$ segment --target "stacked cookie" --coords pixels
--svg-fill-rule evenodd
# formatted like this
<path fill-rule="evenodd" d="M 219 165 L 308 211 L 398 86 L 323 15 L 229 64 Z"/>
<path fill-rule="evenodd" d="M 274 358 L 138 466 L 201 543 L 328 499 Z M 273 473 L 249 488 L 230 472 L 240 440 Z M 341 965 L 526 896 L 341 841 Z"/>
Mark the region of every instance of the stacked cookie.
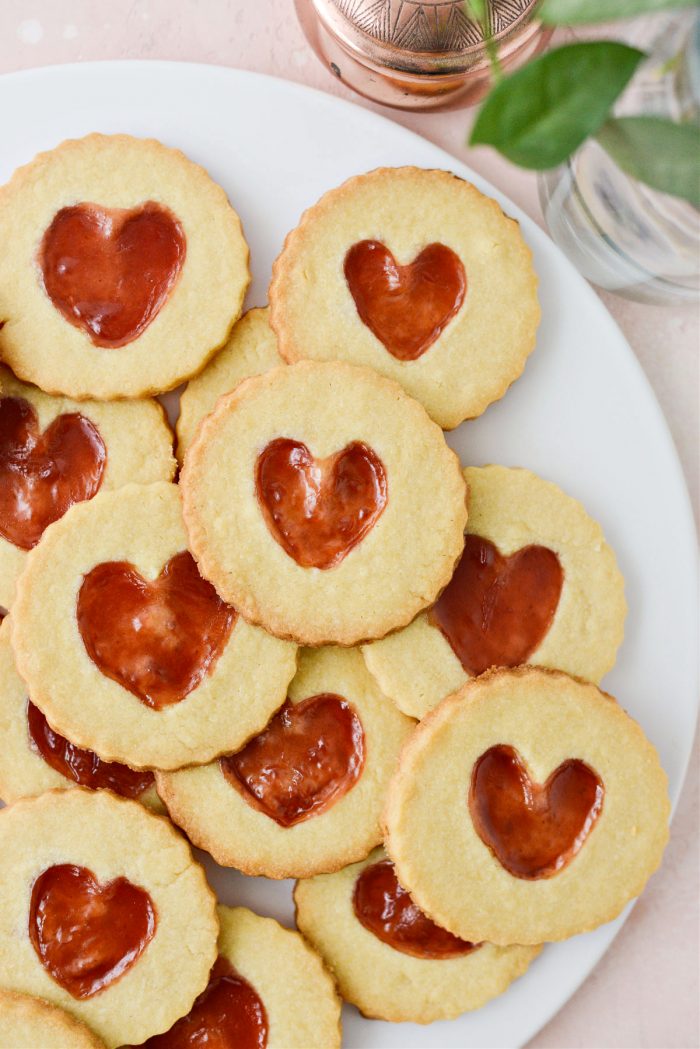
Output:
<path fill-rule="evenodd" d="M 626 614 L 622 578 L 600 528 L 573 498 L 523 468 L 461 466 L 442 433 L 485 410 L 520 374 L 534 345 L 539 313 L 532 259 L 516 224 L 475 188 L 445 172 L 388 168 L 352 179 L 311 208 L 288 238 L 273 269 L 269 307 L 240 315 L 248 281 L 248 253 L 239 220 L 220 188 L 191 160 L 152 141 L 94 135 L 39 156 L 0 192 L 0 235 L 11 247 L 0 266 L 0 600 L 9 613 L 0 629 L 0 794 L 8 804 L 0 821 L 0 1046 L 217 1044 L 276 1049 L 338 1046 L 340 995 L 372 1018 L 426 1023 L 480 1007 L 526 970 L 544 943 L 590 929 L 619 913 L 658 865 L 667 836 L 668 800 L 658 757 L 639 727 L 596 685 L 615 662 Z M 218 907 L 189 843 L 248 875 L 294 879 L 298 933 L 240 907 Z M 177 456 L 158 395 L 187 379 L 177 422 Z"/>

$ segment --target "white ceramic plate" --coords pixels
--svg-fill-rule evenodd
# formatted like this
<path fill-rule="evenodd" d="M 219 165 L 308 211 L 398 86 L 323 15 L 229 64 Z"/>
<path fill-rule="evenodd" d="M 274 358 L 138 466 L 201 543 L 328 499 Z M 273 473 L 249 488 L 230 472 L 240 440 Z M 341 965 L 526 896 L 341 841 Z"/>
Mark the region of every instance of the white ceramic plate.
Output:
<path fill-rule="evenodd" d="M 446 153 L 388 120 L 310 89 L 258 75 L 209 66 L 146 62 L 89 64 L 48 68 L 0 77 L 0 182 L 39 151 L 94 130 L 156 137 L 202 163 L 225 188 L 241 217 L 251 247 L 254 278 L 248 305 L 264 305 L 271 264 L 302 210 L 350 175 L 381 165 L 411 164 L 452 169 L 498 199 L 508 213 L 519 219 L 536 258 L 543 315 L 537 348 L 520 381 L 479 420 L 464 424 L 449 437 L 465 464 L 498 463 L 527 466 L 578 497 L 603 526 L 624 571 L 630 608 L 625 641 L 618 664 L 604 684 L 642 725 L 659 750 L 675 802 L 684 777 L 697 713 L 696 665 L 695 533 L 686 488 L 666 423 L 632 351 L 595 294 L 543 232 L 501 194 Z M 521 1047 L 565 1003 L 609 946 L 623 918 L 594 932 L 546 949 L 527 974 L 504 995 L 476 1013 L 427 1027 L 369 1022 L 347 1007 L 344 1016 L 344 1044 L 352 1049 L 439 1047 Z M 292 924 L 291 884 L 250 878 L 206 864 L 223 902 L 245 904 Z"/>

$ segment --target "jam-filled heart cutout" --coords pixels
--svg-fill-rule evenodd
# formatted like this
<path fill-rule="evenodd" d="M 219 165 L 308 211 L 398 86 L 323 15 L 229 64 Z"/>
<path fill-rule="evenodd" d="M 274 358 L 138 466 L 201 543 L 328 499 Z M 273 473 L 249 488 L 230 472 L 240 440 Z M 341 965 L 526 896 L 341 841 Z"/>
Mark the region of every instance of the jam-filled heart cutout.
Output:
<path fill-rule="evenodd" d="M 521 757 L 515 749 L 506 745 L 496 745 L 482 754 L 473 767 L 468 802 L 474 829 L 502 866 L 515 877 L 530 880 L 552 877 L 563 869 L 580 850 L 601 813 L 605 788 L 598 775 L 580 759 L 570 759 L 557 766 L 543 785 L 533 782 Z"/>
<path fill-rule="evenodd" d="M 492 667 L 512 667 L 522 664 L 538 648 L 551 626 L 557 609 L 563 584 L 563 570 L 556 554 L 545 546 L 529 545 L 504 558 L 493 543 L 479 536 L 467 534 L 463 553 L 451 580 L 429 613 L 429 620 L 441 630 L 466 671 L 475 677 Z"/>
<path fill-rule="evenodd" d="M 39 959 L 55 981 L 76 999 L 90 998 L 114 983 L 136 963 L 155 934 L 157 921 L 155 908 L 148 892 L 122 876 L 101 885 L 89 869 L 71 864 L 61 864 L 44 869 L 32 886 L 29 919 L 29 938 Z"/>
<path fill-rule="evenodd" d="M 39 253 L 39 261 L 44 287 L 53 304 L 68 322 L 87 333 L 93 344 L 102 348 L 118 348 L 130 343 L 142 333 L 162 309 L 180 274 L 186 255 L 186 240 L 182 225 L 168 209 L 152 200 L 131 209 L 108 208 L 85 202 L 60 209 L 44 233 Z"/>
<path fill-rule="evenodd" d="M 269 1022 L 264 1004 L 257 992 L 233 967 L 225 957 L 219 956 L 211 972 L 208 985 L 195 1001 L 189 1013 L 179 1019 L 169 1031 L 152 1037 L 143 1044 L 140 1049 L 243 1049 L 267 1049 Z"/>
<path fill-rule="evenodd" d="M 302 442 L 280 437 L 269 443 L 258 457 L 256 468 L 256 488 L 259 504 L 271 535 L 300 566 L 328 569 L 340 563 L 376 524 L 387 503 L 387 478 L 383 463 L 373 450 L 363 442 L 352 442 L 340 451 L 322 460 L 316 459 Z"/>
<path fill-rule="evenodd" d="M 365 755 L 365 738 L 361 721 L 352 707 L 342 696 L 324 692 L 292 705 L 288 700 L 263 731 L 238 752 L 220 759 L 220 767 L 227 780 L 242 796 L 247 803 L 284 827 L 290 827 L 326 811 L 350 790 L 362 772 Z"/>
<path fill-rule="evenodd" d="M 444 959 L 462 956 L 478 949 L 481 945 L 462 940 L 434 923 L 416 906 L 409 893 L 399 884 L 393 863 L 389 860 L 382 860 L 364 868 L 356 880 L 353 893 L 353 907 L 355 915 L 364 927 L 389 946 L 403 953 L 422 959 Z"/>
<path fill-rule="evenodd" d="M 344 274 L 360 318 L 392 356 L 402 361 L 416 360 L 426 352 L 461 308 L 466 294 L 467 280 L 463 262 L 451 248 L 439 243 L 432 243 L 423 249 L 410 264 L 399 265 L 387 247 L 377 240 L 364 240 L 353 245 L 345 255 Z"/>
<path fill-rule="evenodd" d="M 129 562 L 108 562 L 99 564 L 84 576 L 77 598 L 77 622 L 88 655 L 103 674 L 113 679 L 151 708 L 158 709 L 179 702 L 195 689 L 211 671 L 226 645 L 237 614 L 233 608 L 222 601 L 211 584 L 202 578 L 190 553 L 183 550 L 168 561 L 157 579 L 148 582 Z"/>
<path fill-rule="evenodd" d="M 100 488 L 106 466 L 107 454 L 104 442 L 98 430 L 90 420 L 78 413 L 68 413 L 57 416 L 41 434 L 36 412 L 31 404 L 23 398 L 3 397 L 0 401 L 0 535 L 18 548 L 29 550 L 37 544 L 47 526 L 62 517 L 74 503 L 92 498 Z"/>
<path fill-rule="evenodd" d="M 27 706 L 27 724 L 30 744 L 48 765 L 68 780 L 91 789 L 107 788 L 124 797 L 137 798 L 155 782 L 153 772 L 134 770 L 120 763 L 103 761 L 92 751 L 78 747 L 53 730 L 40 710 L 29 700 Z"/>

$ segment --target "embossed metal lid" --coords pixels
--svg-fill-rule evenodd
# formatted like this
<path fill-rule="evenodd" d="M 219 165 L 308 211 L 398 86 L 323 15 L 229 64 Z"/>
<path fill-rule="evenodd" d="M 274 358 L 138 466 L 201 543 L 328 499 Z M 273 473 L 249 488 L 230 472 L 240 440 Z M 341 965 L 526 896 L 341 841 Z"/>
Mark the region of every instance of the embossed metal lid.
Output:
<path fill-rule="evenodd" d="M 436 73 L 454 72 L 484 57 L 484 35 L 478 22 L 467 15 L 467 4 L 462 0 L 313 0 L 313 4 L 322 20 L 353 51 L 381 65 L 410 72 L 425 73 L 427 65 L 433 66 Z M 537 0 L 487 0 L 489 36 L 501 44 L 531 17 Z"/>
<path fill-rule="evenodd" d="M 475 103 L 487 92 L 493 72 L 488 47 L 478 20 L 469 16 L 466 0 L 294 0 L 302 28 L 321 61 L 344 84 L 376 102 L 400 108 L 420 110 L 454 108 Z M 503 72 L 509 72 L 543 49 L 552 32 L 537 20 L 537 0 L 486 0 L 487 38 L 492 41 Z"/>

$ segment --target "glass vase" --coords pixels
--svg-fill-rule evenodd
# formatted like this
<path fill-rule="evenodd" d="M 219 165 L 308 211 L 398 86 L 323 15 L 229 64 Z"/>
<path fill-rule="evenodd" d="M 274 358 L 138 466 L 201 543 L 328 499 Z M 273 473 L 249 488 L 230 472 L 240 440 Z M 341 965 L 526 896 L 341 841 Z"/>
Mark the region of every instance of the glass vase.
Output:
<path fill-rule="evenodd" d="M 585 277 L 600 287 L 636 300 L 661 304 L 696 301 L 700 296 L 700 212 L 688 202 L 652 189 L 622 171 L 595 140 L 590 140 L 561 167 L 539 174 L 540 201 L 550 234 Z M 614 112 L 618 115 L 642 114 L 700 123 L 700 14 L 688 12 L 681 15 L 643 20 L 628 40 L 647 51 L 648 55 Z"/>

